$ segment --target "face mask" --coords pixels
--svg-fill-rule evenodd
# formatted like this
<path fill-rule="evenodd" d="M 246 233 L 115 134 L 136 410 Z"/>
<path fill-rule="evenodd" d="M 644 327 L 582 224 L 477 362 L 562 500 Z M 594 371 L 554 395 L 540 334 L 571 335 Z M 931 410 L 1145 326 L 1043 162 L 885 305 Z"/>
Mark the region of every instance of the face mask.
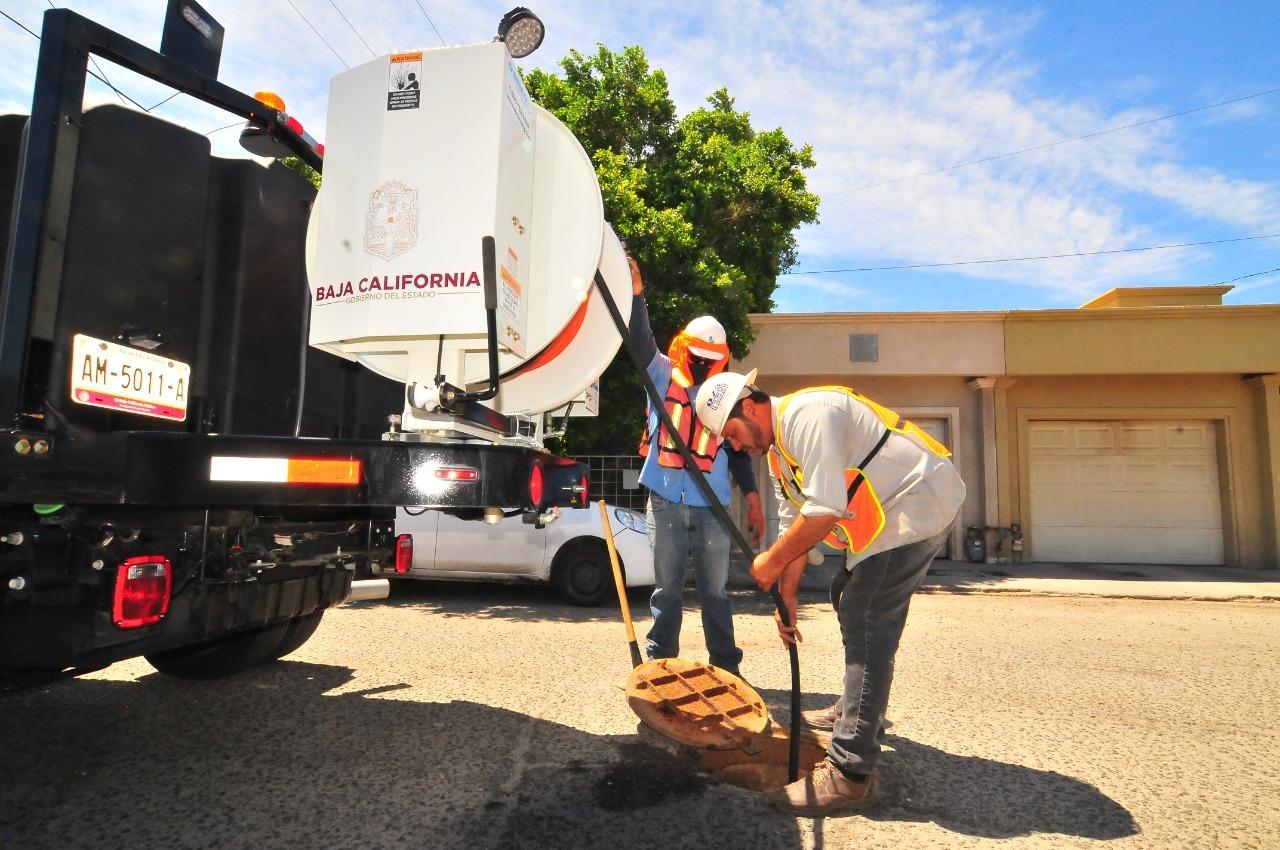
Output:
<path fill-rule="evenodd" d="M 702 384 L 708 376 L 711 364 L 694 358 L 690 358 L 689 366 L 690 376 L 694 385 Z"/>

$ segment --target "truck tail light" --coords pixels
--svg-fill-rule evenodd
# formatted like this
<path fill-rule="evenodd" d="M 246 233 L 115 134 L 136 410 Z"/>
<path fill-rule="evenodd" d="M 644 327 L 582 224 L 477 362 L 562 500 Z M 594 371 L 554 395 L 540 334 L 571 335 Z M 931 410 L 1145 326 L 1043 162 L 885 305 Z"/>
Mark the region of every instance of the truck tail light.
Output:
<path fill-rule="evenodd" d="M 394 568 L 396 573 L 402 575 L 409 572 L 411 565 L 413 553 L 413 546 L 412 535 L 408 534 L 401 534 L 396 537 L 395 552 L 395 561 Z"/>
<path fill-rule="evenodd" d="M 534 464 L 531 469 L 529 480 L 529 496 L 531 504 L 535 509 L 541 507 L 544 493 L 544 485 L 543 472 L 540 465 Z"/>
<path fill-rule="evenodd" d="M 472 467 L 452 466 L 450 467 L 439 467 L 434 470 L 434 477 L 440 480 L 455 482 L 474 482 L 478 481 L 479 476 L 477 468 Z"/>
<path fill-rule="evenodd" d="M 116 576 L 112 614 L 114 625 L 121 629 L 132 629 L 154 624 L 165 616 L 170 601 L 172 586 L 172 567 L 168 559 L 158 555 L 146 555 L 128 558 L 120 564 Z"/>

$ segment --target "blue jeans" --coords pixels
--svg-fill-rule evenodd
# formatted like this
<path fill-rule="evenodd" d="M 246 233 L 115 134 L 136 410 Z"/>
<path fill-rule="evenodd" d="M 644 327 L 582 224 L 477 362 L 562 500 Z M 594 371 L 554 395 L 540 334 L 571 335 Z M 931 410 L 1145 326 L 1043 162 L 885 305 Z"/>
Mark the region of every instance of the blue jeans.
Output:
<path fill-rule="evenodd" d="M 692 558 L 710 664 L 737 674 L 743 653 L 735 644 L 731 602 L 727 593 L 730 546 L 728 532 L 719 524 L 712 508 L 672 502 L 651 492 L 647 505 L 648 534 L 654 561 L 656 584 L 651 600 L 653 624 L 647 636 L 646 648 L 649 659 L 678 656 L 686 562 Z"/>
<path fill-rule="evenodd" d="M 894 660 L 907 617 L 911 597 L 949 535 L 949 530 L 928 539 L 878 553 L 855 565 L 852 571 L 838 570 L 830 592 L 837 611 L 844 647 L 846 669 L 843 694 L 837 704 L 839 713 L 828 749 L 828 759 L 847 774 L 869 774 L 881 754 L 876 735 L 887 706 L 894 669 Z"/>

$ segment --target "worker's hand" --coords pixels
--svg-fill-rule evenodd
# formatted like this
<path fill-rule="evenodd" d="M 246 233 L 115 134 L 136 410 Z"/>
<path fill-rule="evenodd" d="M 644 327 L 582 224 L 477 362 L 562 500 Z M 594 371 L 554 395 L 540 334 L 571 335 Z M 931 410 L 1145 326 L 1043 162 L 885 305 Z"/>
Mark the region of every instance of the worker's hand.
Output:
<path fill-rule="evenodd" d="M 633 296 L 640 296 L 643 292 L 644 287 L 643 280 L 639 267 L 634 258 L 628 255 L 627 260 L 630 270 Z"/>
<path fill-rule="evenodd" d="M 752 545 L 755 546 L 759 544 L 764 532 L 764 519 L 760 496 L 758 492 L 746 494 L 746 498 L 748 505 L 748 516 L 747 521 L 749 534 Z"/>
<path fill-rule="evenodd" d="M 784 571 L 786 564 L 773 556 L 773 549 L 769 549 L 754 558 L 750 571 L 751 575 L 761 590 L 768 592 Z"/>
<path fill-rule="evenodd" d="M 779 634 L 785 646 L 802 642 L 803 638 L 797 626 L 798 598 L 798 588 L 808 559 L 802 557 L 789 564 L 779 580 L 779 591 L 788 615 L 790 626 L 785 624 L 780 613 L 776 609 L 774 615 Z"/>

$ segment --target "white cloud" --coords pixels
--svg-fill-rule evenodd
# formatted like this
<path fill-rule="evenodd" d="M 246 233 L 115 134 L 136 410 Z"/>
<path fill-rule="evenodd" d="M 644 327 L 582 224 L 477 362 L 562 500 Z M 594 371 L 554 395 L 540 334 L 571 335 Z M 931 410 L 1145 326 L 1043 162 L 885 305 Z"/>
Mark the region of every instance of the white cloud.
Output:
<path fill-rule="evenodd" d="M 1154 84 L 1146 79 L 1120 80 L 1112 92 L 1051 98 L 1040 87 L 1035 59 L 1020 51 L 1021 37 L 1039 25 L 1035 14 L 1011 15 L 932 2 L 863 3 L 846 0 L 724 0 L 603 4 L 590 0 L 546 0 L 535 7 L 548 25 L 547 43 L 523 65 L 550 68 L 572 47 L 590 53 L 595 45 L 643 44 L 654 67 L 665 69 L 681 112 L 699 106 L 710 92 L 725 84 L 759 127 L 782 126 L 796 143 L 813 142 L 819 165 L 811 174 L 811 187 L 824 197 L 820 223 L 800 232 L 800 248 L 809 265 L 889 265 L 1103 250 L 1190 240 L 1172 221 L 1219 225 L 1223 236 L 1280 230 L 1280 187 L 1188 162 L 1180 150 L 1178 120 L 1152 124 L 1081 142 L 860 191 L 845 190 L 1166 114 L 1188 105 L 1160 103 L 1117 111 L 1107 96 L 1133 101 Z M 227 28 L 221 79 L 240 90 L 275 89 L 315 137 L 323 138 L 328 79 L 344 66 L 283 0 L 207 0 L 205 5 Z M 1106 286 L 1175 279 L 1207 254 L 1185 249 L 1044 262 L 952 267 L 950 271 L 1040 288 L 1055 298 L 1072 300 Z M 365 41 L 378 53 L 439 44 L 436 36 L 412 0 L 336 0 Z M 163 4 L 150 0 L 74 0 L 65 4 L 150 46 L 159 44 Z M 26 110 L 36 50 L 35 39 L 0 20 L 0 108 Z M 489 38 L 508 3 L 435 0 L 424 5 L 447 40 L 472 44 Z M 349 64 L 365 61 L 370 53 L 327 0 L 292 0 Z M 231 121 L 225 114 L 182 95 L 156 113 L 204 132 Z M 106 66 L 110 79 L 148 106 L 168 91 L 117 67 Z M 212 136 L 216 153 L 239 155 L 234 129 Z M 1248 120 L 1261 106 L 1255 102 L 1213 116 L 1218 120 Z M 14 16 L 38 30 L 40 8 L 33 2 Z M 89 89 L 93 100 L 114 97 L 96 82 Z M 786 286 L 817 288 L 789 277 Z"/>
<path fill-rule="evenodd" d="M 1170 214 L 1221 225 L 1224 235 L 1280 229 L 1280 193 L 1276 184 L 1246 180 L 1180 161 L 1176 123 L 1162 122 L 1020 156 L 860 191 L 849 189 L 1155 117 L 1175 109 L 1164 104 L 1113 112 L 1090 96 L 1068 101 L 1037 93 L 1034 63 L 1015 52 L 1017 35 L 1036 23 L 1033 17 L 997 23 L 978 11 L 945 11 L 936 4 L 914 3 L 886 7 L 817 0 L 778 7 L 760 2 L 735 4 L 732 48 L 664 57 L 659 63 L 675 78 L 698 80 L 704 93 L 726 81 L 741 107 L 751 109 L 758 126 L 783 125 L 795 141 L 813 141 L 819 163 L 810 184 L 824 198 L 821 224 L 801 232 L 801 248 L 810 267 L 854 255 L 874 265 L 1097 251 L 1187 241 L 1181 231 L 1150 226 L 1134 206 L 1161 205 Z M 1049 262 L 957 267 L 949 271 L 1046 288 L 1064 300 L 1108 286 L 1169 279 L 1207 254 L 1187 250 L 1121 254 Z"/>

